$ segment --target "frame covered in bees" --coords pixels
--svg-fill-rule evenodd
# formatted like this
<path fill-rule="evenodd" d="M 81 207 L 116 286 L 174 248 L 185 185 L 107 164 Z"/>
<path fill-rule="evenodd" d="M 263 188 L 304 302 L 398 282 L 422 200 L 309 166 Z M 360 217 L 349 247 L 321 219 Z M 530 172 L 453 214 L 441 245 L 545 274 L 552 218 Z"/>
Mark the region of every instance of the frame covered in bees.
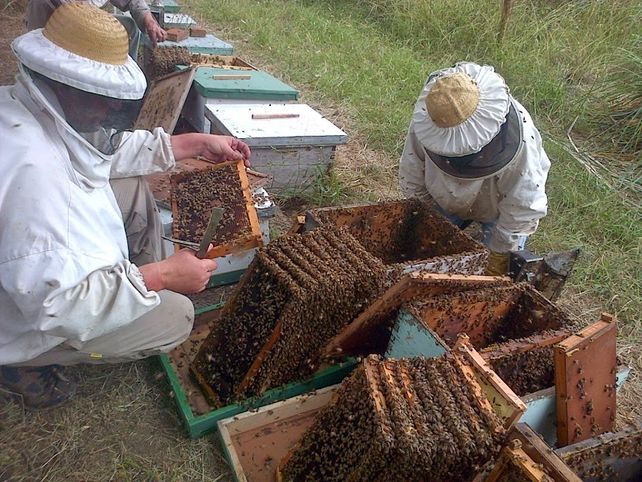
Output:
<path fill-rule="evenodd" d="M 215 246 L 207 254 L 207 258 L 214 258 L 262 245 L 262 235 L 243 160 L 220 163 L 204 169 L 180 172 L 170 176 L 172 213 L 173 217 L 172 229 L 174 238 L 184 241 L 196 243 L 200 242 L 207 226 L 213 208 L 224 207 L 224 213 L 211 242 Z"/>
<path fill-rule="evenodd" d="M 219 322 L 202 346 L 191 366 L 192 372 L 213 403 L 220 405 L 258 395 L 269 389 L 310 375 L 321 363 L 321 351 L 327 341 L 346 325 L 382 291 L 385 280 L 385 269 L 379 260 L 371 255 L 345 230 L 333 227 L 325 227 L 306 234 L 283 236 L 259 251 L 238 286 L 233 298 L 226 304 Z"/>
<path fill-rule="evenodd" d="M 466 348 L 463 352 L 454 351 L 435 358 L 411 358 L 399 360 L 383 360 L 375 355 L 370 355 L 340 387 L 331 403 L 322 411 L 294 448 L 280 463 L 277 480 L 289 481 L 314 480 L 339 481 L 348 480 L 357 481 L 384 480 L 389 481 L 466 480 L 474 476 L 482 465 L 498 453 L 506 433 L 525 408 L 505 385 L 499 385 L 495 396 L 504 400 L 500 405 L 508 411 L 499 413 L 478 381 L 493 376 L 487 367 L 472 362 L 475 350 L 462 341 L 458 347 Z"/>
<path fill-rule="evenodd" d="M 555 450 L 556 454 L 585 482 L 615 481 L 622 482 L 633 482 L 642 480 L 642 423 L 638 422 L 638 424 L 625 427 L 623 430 L 614 433 L 610 432 Z"/>

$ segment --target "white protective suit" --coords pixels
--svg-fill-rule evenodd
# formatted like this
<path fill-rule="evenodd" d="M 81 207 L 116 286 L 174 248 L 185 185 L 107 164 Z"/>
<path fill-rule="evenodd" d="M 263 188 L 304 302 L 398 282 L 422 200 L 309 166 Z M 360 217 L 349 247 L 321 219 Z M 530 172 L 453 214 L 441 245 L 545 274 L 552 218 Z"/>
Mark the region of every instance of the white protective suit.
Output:
<path fill-rule="evenodd" d="M 141 175 L 171 169 L 175 163 L 168 135 L 160 128 L 153 132 L 137 131 L 124 137 L 118 151 L 112 156 L 103 155 L 73 130 L 28 76 L 22 73 L 14 86 L 0 88 L 0 171 L 0 322 L 0 366 L 30 360 L 64 342 L 72 346 L 114 331 L 150 311 L 159 304 L 159 294 L 147 290 L 137 267 L 128 261 L 127 243 L 121 215 L 109 183 L 109 178 Z"/>
<path fill-rule="evenodd" d="M 545 192 L 545 184 L 550 166 L 550 162 L 543 148 L 541 137 L 526 109 L 513 99 L 522 120 L 523 142 L 514 159 L 498 172 L 481 178 L 465 179 L 451 176 L 436 166 L 415 134 L 414 121 L 410 125 L 400 163 L 399 178 L 401 191 L 405 197 L 415 197 L 429 202 L 433 200 L 445 211 L 462 219 L 486 223 L 495 222 L 488 245 L 489 250 L 501 253 L 517 249 L 520 237 L 530 235 L 536 231 L 539 221 L 547 213 L 547 198 Z M 415 108 L 415 113 L 425 109 L 425 94 L 418 99 Z"/>

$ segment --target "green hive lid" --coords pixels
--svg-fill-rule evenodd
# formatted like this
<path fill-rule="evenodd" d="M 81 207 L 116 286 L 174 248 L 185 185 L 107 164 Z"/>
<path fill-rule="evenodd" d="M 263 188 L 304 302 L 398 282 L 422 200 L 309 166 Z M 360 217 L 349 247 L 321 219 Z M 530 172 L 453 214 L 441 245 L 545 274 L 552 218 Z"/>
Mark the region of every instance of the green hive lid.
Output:
<path fill-rule="evenodd" d="M 272 100 L 279 100 L 284 101 L 297 100 L 299 91 L 263 71 L 242 71 L 213 67 L 199 67 L 194 80 L 194 84 L 199 94 L 206 98 L 217 99 Z"/>
<path fill-rule="evenodd" d="M 158 47 L 185 47 L 192 53 L 196 53 L 216 55 L 231 55 L 233 52 L 233 46 L 225 41 L 219 39 L 213 35 L 208 34 L 204 37 L 189 37 L 179 42 L 169 41 L 159 42 Z"/>
<path fill-rule="evenodd" d="M 163 0 L 164 11 L 167 13 L 177 13 L 180 11 L 181 7 L 177 2 L 176 0 Z"/>

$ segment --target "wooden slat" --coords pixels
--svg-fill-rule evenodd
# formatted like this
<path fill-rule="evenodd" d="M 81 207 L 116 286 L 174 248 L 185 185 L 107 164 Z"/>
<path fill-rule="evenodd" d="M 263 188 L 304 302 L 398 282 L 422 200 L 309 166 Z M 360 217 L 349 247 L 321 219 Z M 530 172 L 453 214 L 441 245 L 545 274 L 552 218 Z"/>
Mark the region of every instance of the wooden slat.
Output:
<path fill-rule="evenodd" d="M 509 439 L 518 439 L 522 444 L 522 449 L 534 462 L 543 466 L 548 475 L 552 477 L 557 482 L 581 482 L 581 480 L 547 444 L 540 436 L 525 423 L 518 423 L 509 435 Z"/>
<path fill-rule="evenodd" d="M 506 357 L 511 357 L 515 355 L 536 349 L 540 349 L 560 342 L 568 337 L 571 332 L 563 329 L 530 336 L 524 339 L 512 340 L 496 345 L 490 346 L 479 351 L 482 357 L 488 362 L 496 361 Z"/>
<path fill-rule="evenodd" d="M 477 380 L 482 387 L 488 399 L 493 401 L 492 405 L 494 410 L 504 421 L 504 428 L 508 430 L 513 426 L 526 409 L 526 405 L 501 379 L 489 366 L 479 353 L 471 346 L 466 335 L 460 335 L 454 349 L 455 354 L 460 356 L 468 362 L 474 369 Z"/>
<path fill-rule="evenodd" d="M 485 482 L 494 482 L 501 480 L 505 477 L 509 480 L 512 480 L 511 476 L 517 476 L 533 482 L 548 482 L 552 480 L 546 473 L 539 464 L 532 460 L 522 448 L 518 441 L 513 441 L 510 445 L 503 448 L 498 461 L 493 469 L 485 480 Z"/>
<path fill-rule="evenodd" d="M 556 345 L 554 351 L 558 445 L 562 446 L 590 438 L 613 429 L 616 409 L 616 345 L 617 323 L 611 315 L 603 314 L 602 319 Z"/>

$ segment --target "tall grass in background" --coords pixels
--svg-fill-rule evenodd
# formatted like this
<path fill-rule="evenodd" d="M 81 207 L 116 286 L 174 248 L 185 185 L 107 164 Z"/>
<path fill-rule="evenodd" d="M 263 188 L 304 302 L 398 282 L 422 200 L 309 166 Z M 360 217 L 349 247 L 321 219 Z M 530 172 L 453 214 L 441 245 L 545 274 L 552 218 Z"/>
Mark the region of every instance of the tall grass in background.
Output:
<path fill-rule="evenodd" d="M 604 123 L 616 122 L 619 106 L 608 100 L 604 90 L 610 82 L 612 90 L 635 94 L 635 89 L 621 59 L 625 51 L 639 56 L 639 27 L 642 23 L 642 6 L 638 0 L 517 1 L 502 43 L 497 40 L 501 0 L 186 0 L 193 14 L 219 26 L 218 36 L 233 42 L 240 53 L 262 60 L 274 74 L 304 90 L 304 100 L 349 113 L 352 134 L 357 133 L 370 147 L 385 152 L 394 163 L 398 158 L 416 98 L 429 72 L 463 59 L 494 65 L 506 79 L 514 95 L 528 107 L 546 140 L 546 148 L 553 162 L 547 189 L 549 196 L 549 212 L 529 246 L 543 252 L 580 246 L 584 250 L 569 290 L 620 315 L 625 335 L 639 338 L 642 328 L 642 226 L 640 210 L 623 203 L 620 192 L 590 173 L 568 141 L 567 130 L 580 149 L 590 147 L 596 156 L 600 145 L 608 153 L 614 145 Z M 389 169 L 375 170 L 354 164 L 353 169 L 363 177 L 364 183 L 396 183 L 396 174 Z M 344 199 L 334 183 L 333 198 Z M 592 310 L 588 317 L 600 316 Z"/>

